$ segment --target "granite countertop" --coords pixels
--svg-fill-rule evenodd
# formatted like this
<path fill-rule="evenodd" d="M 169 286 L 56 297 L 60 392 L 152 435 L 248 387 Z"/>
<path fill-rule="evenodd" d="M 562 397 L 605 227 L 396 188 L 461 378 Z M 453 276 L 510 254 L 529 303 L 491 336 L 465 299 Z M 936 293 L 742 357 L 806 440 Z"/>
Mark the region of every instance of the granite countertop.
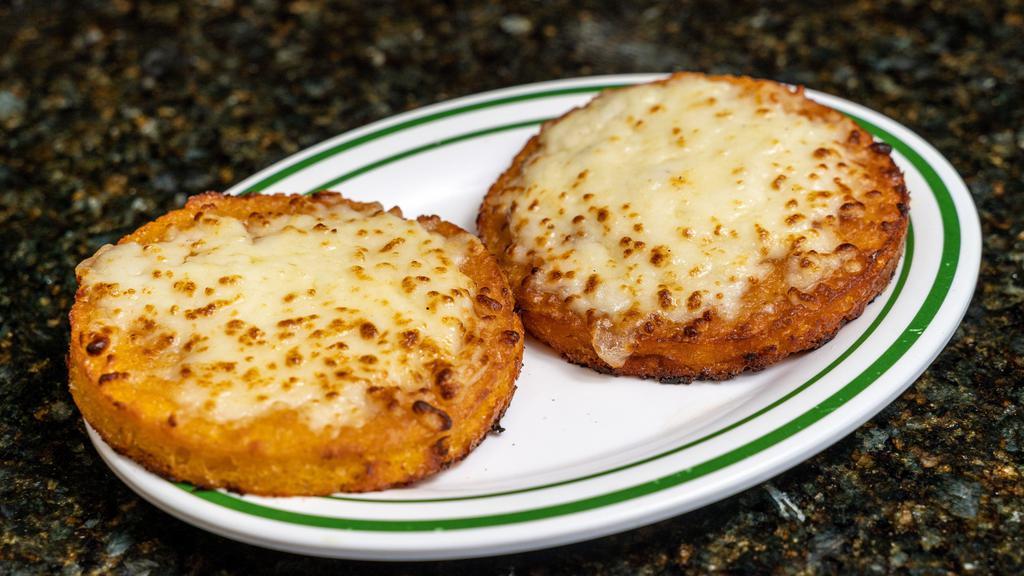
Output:
<path fill-rule="evenodd" d="M 1002 2 L 849 2 L 825 10 L 789 2 L 770 9 L 751 3 L 696 2 L 625 8 L 602 0 L 583 11 L 562 0 L 453 7 L 428 1 L 388 6 L 224 0 L 177 4 L 121 1 L 0 4 L 0 401 L 0 573 L 203 573 L 305 572 L 490 574 L 763 573 L 1024 573 L 1024 105 L 1024 5 L 1018 0 Z M 628 533 L 550 551 L 462 562 L 389 565 L 304 558 L 234 543 L 177 521 L 138 498 L 109 472 L 90 445 L 66 386 L 67 313 L 74 295 L 74 265 L 100 247 L 203 190 L 225 188 L 254 171 L 332 135 L 401 111 L 465 94 L 533 81 L 592 74 L 675 69 L 747 74 L 799 83 L 863 103 L 910 126 L 941 150 L 964 176 L 980 211 L 985 251 L 979 284 L 965 321 L 943 353 L 913 387 L 867 424 L 818 456 L 768 482 L 701 510 Z"/>

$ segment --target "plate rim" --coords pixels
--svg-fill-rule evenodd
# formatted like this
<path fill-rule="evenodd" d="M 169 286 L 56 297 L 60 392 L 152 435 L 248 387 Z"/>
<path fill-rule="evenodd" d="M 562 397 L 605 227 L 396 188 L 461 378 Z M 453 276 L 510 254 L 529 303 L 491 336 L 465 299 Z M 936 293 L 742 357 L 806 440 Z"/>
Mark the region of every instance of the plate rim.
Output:
<path fill-rule="evenodd" d="M 934 350 L 926 362 L 920 363 L 920 369 L 915 368 L 910 370 L 913 374 L 893 392 L 888 400 L 873 407 L 858 413 L 864 417 L 849 427 L 851 430 L 874 415 L 913 382 L 914 378 L 930 364 L 933 357 L 943 350 L 946 341 L 951 337 L 964 313 L 977 277 L 977 267 L 967 273 L 967 278 L 963 277 L 965 255 L 969 261 L 965 264 L 971 264 L 970 260 L 977 260 L 980 266 L 980 227 L 977 221 L 977 213 L 965 185 L 955 170 L 943 156 L 922 138 L 894 120 L 860 105 L 840 98 L 808 90 L 808 93 L 817 99 L 830 100 L 841 103 L 842 107 L 857 110 L 862 116 L 865 111 L 870 116 L 876 116 L 906 132 L 905 136 L 914 141 L 914 146 L 903 143 L 906 149 L 918 155 L 923 151 L 933 156 L 932 160 L 940 164 L 953 186 L 946 186 L 952 208 L 955 223 L 961 227 L 959 241 L 956 247 L 959 251 L 953 272 L 949 280 L 948 291 L 936 303 L 934 316 L 925 328 L 932 326 L 951 298 L 953 284 L 959 278 L 967 295 L 966 300 L 961 296 L 962 303 L 961 310 L 953 311 L 950 316 L 956 319 L 944 323 L 942 332 L 949 332 L 940 337 L 941 343 L 933 346 Z M 304 160 L 345 143 L 360 139 L 369 134 L 388 131 L 377 137 L 384 137 L 401 130 L 394 130 L 395 127 L 414 121 L 417 126 L 428 122 L 423 119 L 439 115 L 452 115 L 450 111 L 473 106 L 498 96 L 505 96 L 509 102 L 520 102 L 540 88 L 570 88 L 563 93 L 595 92 L 613 82 L 622 85 L 635 83 L 662 77 L 664 74 L 631 74 L 623 75 L 595 76 L 560 80 L 522 85 L 472 95 L 436 104 L 401 114 L 346 132 L 294 154 L 243 180 L 228 190 L 227 193 L 248 192 L 253 190 L 253 182 L 263 182 L 267 174 L 280 172 Z M 753 477 L 742 486 L 716 495 L 712 500 L 723 498 L 778 472 L 802 462 L 810 453 L 796 458 L 791 456 L 782 459 L 781 468 L 769 472 L 762 477 Z M 283 544 L 275 545 L 265 539 L 241 538 L 242 534 L 225 533 L 206 522 L 197 522 L 195 518 L 188 521 L 201 525 L 209 530 L 262 545 L 282 549 L 294 549 L 298 547 L 294 544 Z M 316 550 L 304 550 L 308 553 L 356 557 L 361 556 L 350 554 L 351 550 Z M 829 433 L 830 439 L 812 443 L 811 453 L 815 453 L 834 443 L 839 437 Z M 620 522 L 615 528 L 599 533 L 587 535 L 562 542 L 578 540 L 633 527 Z M 923 161 L 925 165 L 935 171 L 940 182 L 945 185 L 946 181 L 929 162 Z M 140 491 L 119 472 L 112 463 L 108 461 L 114 471 L 134 489 Z M 463 552 L 441 557 L 465 557 L 479 554 Z M 639 525 L 655 521 L 660 518 L 648 517 L 633 525 Z M 726 466 L 738 464 L 751 456 L 764 453 L 763 449 Z M 915 342 L 911 342 L 903 353 L 905 357 L 914 347 Z M 362 555 L 366 558 L 379 558 L 382 547 L 377 554 Z M 672 509 L 665 517 L 686 511 Z M 178 516 L 179 510 L 169 510 L 158 503 L 160 507 Z M 520 550 L 530 549 L 523 546 L 515 546 L 511 549 Z M 360 502 L 382 503 L 379 500 L 375 501 L 360 499 Z M 956 188 L 958 192 L 964 192 L 959 199 L 952 188 Z M 404 504 L 409 502 L 389 500 L 387 502 Z M 90 430 L 94 443 L 99 439 Z M 685 509 L 690 509 L 708 503 L 704 502 Z M 780 407 L 772 403 L 770 410 L 774 410 Z M 403 558 L 413 558 L 422 557 L 414 554 Z M 539 547 L 546 547 L 555 544 L 543 543 Z M 966 247 L 974 250 L 964 250 L 966 242 L 971 244 Z M 275 184 L 271 181 L 264 189 Z M 789 393 L 782 398 L 789 398 Z M 905 152 L 904 157 L 910 158 Z M 916 168 L 921 169 L 914 163 Z"/>

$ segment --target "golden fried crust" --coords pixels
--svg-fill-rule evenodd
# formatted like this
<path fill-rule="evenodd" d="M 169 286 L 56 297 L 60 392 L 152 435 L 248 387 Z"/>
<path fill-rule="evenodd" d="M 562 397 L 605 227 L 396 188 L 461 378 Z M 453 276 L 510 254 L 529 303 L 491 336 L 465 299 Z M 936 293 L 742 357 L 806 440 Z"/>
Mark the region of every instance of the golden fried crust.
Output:
<path fill-rule="evenodd" d="M 388 406 L 359 428 L 343 428 L 339 434 L 311 430 L 292 410 L 278 410 L 240 422 L 219 423 L 203 417 L 189 417 L 187 424 L 168 417 L 167 402 L 135 390 L 108 386 L 113 373 L 145 374 L 148 359 L 144 352 L 127 345 L 97 351 L 84 333 L 98 311 L 81 288 L 71 312 L 69 371 L 71 392 L 85 419 L 111 447 L 160 475 L 209 488 L 222 488 L 263 495 L 316 495 L 342 491 L 368 491 L 408 484 L 433 474 L 466 456 L 496 424 L 511 400 L 523 353 L 522 325 L 515 314 L 512 294 L 493 258 L 480 243 L 471 238 L 468 256 L 460 270 L 474 282 L 478 292 L 474 311 L 481 320 L 477 340 L 470 344 L 484 350 L 476 379 L 461 386 L 455 395 L 444 393 L 440 382 L 425 383 L 417 398 L 382 399 Z M 192 197 L 184 208 L 172 212 L 122 238 L 119 243 L 159 241 L 171 227 L 186 228 L 200 212 L 212 212 L 243 219 L 252 212 L 296 213 L 310 210 L 311 204 L 344 204 L 367 215 L 380 212 L 380 204 L 352 202 L 335 193 L 320 193 L 310 197 L 279 195 L 237 197 L 208 193 Z M 417 220 L 423 227 L 446 238 L 469 237 L 465 230 L 431 215 Z"/>
<path fill-rule="evenodd" d="M 529 281 L 538 270 L 513 260 L 509 252 L 516 241 L 501 201 L 505 196 L 522 192 L 515 184 L 529 161 L 544 152 L 540 134 L 533 136 L 489 190 L 477 216 L 478 233 L 509 278 L 526 330 L 558 351 L 570 362 L 587 366 L 604 373 L 652 378 L 667 382 L 688 382 L 694 379 L 724 380 L 747 370 L 760 370 L 796 352 L 817 348 L 831 339 L 844 324 L 858 317 L 891 280 L 902 252 L 908 224 L 909 195 L 901 173 L 890 157 L 890 146 L 874 142 L 871 135 L 843 114 L 801 96 L 797 107 L 787 98 L 780 103 L 787 112 L 842 125 L 848 134 L 840 152 L 846 158 L 859 163 L 867 172 L 872 186 L 860 192 L 859 199 L 842 204 L 836 232 L 842 243 L 837 250 L 849 264 L 838 268 L 805 293 L 785 283 L 782 261 L 772 263 L 773 271 L 743 295 L 743 313 L 730 322 L 710 311 L 695 319 L 680 324 L 653 313 L 637 330 L 631 343 L 631 354 L 622 366 L 613 367 L 599 357 L 592 344 L 598 315 L 577 313 L 555 294 L 537 288 L 538 283 Z M 709 79 L 729 82 L 749 91 L 779 91 L 780 84 L 743 77 L 722 76 Z M 703 75 L 691 73 L 678 73 L 656 84 Z M 572 114 L 576 109 L 544 125 L 542 132 Z"/>

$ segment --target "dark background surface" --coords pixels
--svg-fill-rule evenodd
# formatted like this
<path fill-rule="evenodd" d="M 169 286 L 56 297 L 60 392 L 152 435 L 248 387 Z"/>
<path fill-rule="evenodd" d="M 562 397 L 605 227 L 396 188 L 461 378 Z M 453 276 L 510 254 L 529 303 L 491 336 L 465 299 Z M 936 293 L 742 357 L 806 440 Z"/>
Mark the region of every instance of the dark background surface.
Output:
<path fill-rule="evenodd" d="M 128 2 L 0 2 L 0 573 L 284 573 L 457 574 L 692 573 L 1020 573 L 1024 568 L 1024 232 L 1024 6 L 1017 2 L 852 2 L 821 9 L 814 3 L 693 2 L 621 6 L 617 2 L 473 4 L 420 2 L 378 5 L 220 1 L 184 5 Z M 199 192 L 222 188 L 304 147 L 371 121 L 444 99 L 527 82 L 602 73 L 665 71 L 677 69 L 746 74 L 799 83 L 865 104 L 911 127 L 941 150 L 965 178 L 981 213 L 985 254 L 975 300 L 948 348 L 912 388 L 866 425 L 828 450 L 766 484 L 706 508 L 640 530 L 555 550 L 475 561 L 394 565 L 320 560 L 267 551 L 222 539 L 171 518 L 135 496 L 108 471 L 90 446 L 66 387 L 67 315 L 74 293 L 73 266 L 92 252 Z"/>

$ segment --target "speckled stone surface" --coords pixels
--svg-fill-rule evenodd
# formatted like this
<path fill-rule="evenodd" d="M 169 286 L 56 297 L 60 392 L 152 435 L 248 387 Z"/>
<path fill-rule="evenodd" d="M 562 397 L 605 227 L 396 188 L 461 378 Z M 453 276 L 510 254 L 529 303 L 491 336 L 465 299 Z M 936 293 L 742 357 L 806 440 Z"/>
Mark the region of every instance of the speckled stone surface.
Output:
<path fill-rule="evenodd" d="M 1024 6 L 1019 2 L 851 2 L 824 10 L 802 5 L 701 2 L 622 7 L 616 2 L 594 2 L 580 10 L 564 1 L 468 5 L 421 2 L 371 7 L 350 3 L 212 1 L 176 4 L 109 2 L 0 3 L 0 560 L 0 573 L 248 574 L 253 573 L 481 574 L 874 573 L 1024 573 L 1024 57 Z M 628 533 L 550 551 L 463 562 L 408 564 L 355 563 L 298 557 L 234 543 L 179 522 L 142 501 L 114 478 L 92 450 L 66 386 L 65 354 L 75 263 L 141 223 L 182 204 L 188 194 L 220 188 L 322 139 L 403 110 L 462 95 L 526 82 L 591 74 L 674 69 L 747 74 L 806 84 L 878 109 L 913 128 L 942 151 L 965 177 L 981 213 L 985 253 L 978 289 L 964 323 L 947 349 L 911 389 L 869 423 L 820 455 L 765 484 L 701 510 Z"/>

